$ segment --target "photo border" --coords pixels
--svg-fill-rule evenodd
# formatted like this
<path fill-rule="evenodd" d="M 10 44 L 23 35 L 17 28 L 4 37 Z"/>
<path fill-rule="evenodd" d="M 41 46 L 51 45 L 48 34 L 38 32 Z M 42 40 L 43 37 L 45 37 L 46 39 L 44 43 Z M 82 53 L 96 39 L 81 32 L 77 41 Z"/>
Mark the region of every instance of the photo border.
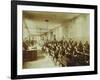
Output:
<path fill-rule="evenodd" d="M 31 78 L 35 78 L 50 77 L 54 77 L 65 76 L 69 76 L 82 75 L 97 74 L 97 6 L 95 5 L 90 5 L 76 4 L 72 4 L 56 3 L 41 2 L 25 1 L 18 1 L 15 0 L 11 1 L 11 78 L 14 79 L 18 79 Z M 94 11 L 94 54 L 95 52 L 94 57 L 94 71 L 89 71 L 73 72 L 69 72 L 57 73 L 41 74 L 35 74 L 19 75 L 17 73 L 17 35 L 18 37 L 17 32 L 17 5 L 28 5 L 26 6 L 30 5 L 33 6 L 31 5 L 38 6 L 57 7 L 67 8 L 65 7 L 72 8 L 76 8 L 89 9 L 93 9 Z"/>

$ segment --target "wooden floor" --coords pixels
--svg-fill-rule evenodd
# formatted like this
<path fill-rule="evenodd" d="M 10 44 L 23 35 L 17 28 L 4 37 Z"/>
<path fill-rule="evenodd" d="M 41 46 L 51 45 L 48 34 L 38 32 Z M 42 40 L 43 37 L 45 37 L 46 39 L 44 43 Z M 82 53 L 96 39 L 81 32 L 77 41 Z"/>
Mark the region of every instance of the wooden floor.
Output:
<path fill-rule="evenodd" d="M 38 53 L 38 59 L 35 61 L 31 61 L 25 62 L 23 65 L 24 70 L 25 69 L 38 68 L 48 68 L 55 67 L 59 67 L 59 65 L 55 64 L 51 57 L 47 54 L 44 53 L 40 54 L 42 53 Z"/>

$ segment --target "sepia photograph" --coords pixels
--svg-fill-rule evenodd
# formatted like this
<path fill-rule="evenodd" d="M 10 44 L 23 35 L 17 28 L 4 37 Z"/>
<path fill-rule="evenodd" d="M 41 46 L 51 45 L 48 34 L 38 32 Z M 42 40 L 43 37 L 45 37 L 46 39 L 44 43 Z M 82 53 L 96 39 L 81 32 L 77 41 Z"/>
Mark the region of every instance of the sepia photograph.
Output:
<path fill-rule="evenodd" d="M 46 68 L 51 67 L 49 68 L 56 67 L 60 67 L 83 66 L 88 66 L 90 63 L 90 26 L 89 22 L 90 22 L 89 14 L 82 13 L 78 13 L 56 12 L 44 12 L 28 11 L 24 11 L 22 12 L 23 18 L 22 25 L 23 35 L 22 33 L 23 39 L 22 37 L 23 41 L 23 69 L 32 68 Z"/>
<path fill-rule="evenodd" d="M 47 77 L 69 76 L 76 75 L 80 75 L 97 74 L 97 7 L 96 5 L 74 4 L 51 3 L 42 2 L 24 1 L 12 1 L 11 6 L 11 47 L 11 75 L 12 79 L 32 78 Z"/>

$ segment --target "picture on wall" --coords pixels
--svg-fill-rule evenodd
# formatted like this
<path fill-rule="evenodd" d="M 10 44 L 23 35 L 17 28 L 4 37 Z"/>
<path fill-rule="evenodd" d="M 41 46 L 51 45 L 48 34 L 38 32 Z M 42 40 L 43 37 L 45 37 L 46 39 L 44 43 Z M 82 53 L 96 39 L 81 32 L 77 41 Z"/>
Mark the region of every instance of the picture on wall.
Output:
<path fill-rule="evenodd" d="M 76 13 L 52 12 L 41 12 L 27 11 L 23 11 L 23 30 L 22 28 L 23 38 L 23 68 L 28 69 L 26 68 L 31 68 L 54 67 L 59 67 L 82 66 L 86 66 L 90 64 L 90 27 L 89 22 L 90 22 L 89 18 L 89 14 L 85 13 Z"/>
<path fill-rule="evenodd" d="M 95 5 L 85 5 L 73 4 L 53 3 L 42 2 L 22 1 L 11 1 L 11 15 L 12 13 L 11 21 L 12 25 L 11 26 L 12 30 L 11 38 L 12 36 L 12 41 L 11 63 L 11 78 L 13 79 L 28 78 L 51 77 L 63 76 L 78 75 L 97 74 L 97 6 Z"/>

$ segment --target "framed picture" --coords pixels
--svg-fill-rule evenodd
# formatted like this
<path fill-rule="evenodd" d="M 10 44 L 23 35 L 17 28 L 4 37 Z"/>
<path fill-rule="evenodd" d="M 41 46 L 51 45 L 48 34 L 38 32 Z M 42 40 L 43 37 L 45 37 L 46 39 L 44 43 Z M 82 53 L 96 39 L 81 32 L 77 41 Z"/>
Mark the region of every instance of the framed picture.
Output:
<path fill-rule="evenodd" d="M 15 0 L 11 1 L 11 79 L 32 78 L 52 77 L 65 76 L 85 75 L 92 74 L 97 74 L 97 6 L 95 5 L 75 4 L 53 3 L 43 2 L 23 1 L 18 1 Z"/>

